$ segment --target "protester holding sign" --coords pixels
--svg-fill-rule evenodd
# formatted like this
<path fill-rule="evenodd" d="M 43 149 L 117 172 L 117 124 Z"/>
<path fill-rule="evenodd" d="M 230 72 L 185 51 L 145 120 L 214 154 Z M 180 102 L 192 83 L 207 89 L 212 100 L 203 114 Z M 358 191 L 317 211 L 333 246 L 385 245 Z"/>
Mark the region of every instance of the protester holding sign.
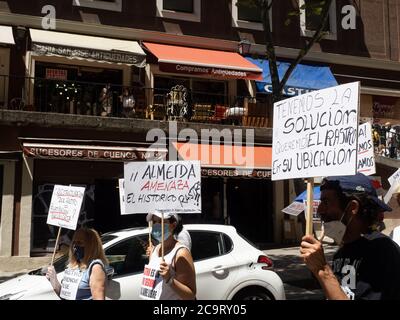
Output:
<path fill-rule="evenodd" d="M 52 285 L 54 290 L 62 299 L 73 300 L 105 300 L 105 294 L 106 273 L 105 269 L 108 262 L 104 252 L 100 238 L 97 232 L 93 229 L 80 228 L 76 231 L 72 239 L 69 251 L 69 263 L 64 273 L 64 277 L 61 283 L 58 280 L 54 267 L 50 266 L 46 275 Z"/>
<path fill-rule="evenodd" d="M 195 299 L 196 293 L 196 286 L 195 271 L 192 257 L 188 248 L 175 239 L 182 230 L 182 222 L 179 216 L 174 213 L 164 213 L 164 239 L 162 239 L 162 212 L 155 211 L 147 215 L 147 221 L 153 221 L 152 234 L 153 238 L 160 242 L 164 241 L 164 258 L 162 255 L 161 248 L 161 244 L 157 245 L 151 253 L 148 265 L 145 266 L 140 296 L 144 299 L 151 300 L 191 300 Z"/>
<path fill-rule="evenodd" d="M 334 239 L 340 246 L 333 259 L 332 268 L 327 264 L 321 242 L 317 240 L 311 235 L 303 237 L 300 250 L 301 255 L 307 266 L 318 280 L 327 298 L 331 300 L 348 299 L 380 300 L 387 299 L 400 299 L 400 248 L 389 238 L 376 230 L 376 226 L 383 212 L 393 210 L 378 198 L 369 178 L 359 173 L 352 176 L 337 176 L 325 178 L 321 185 L 321 203 L 318 208 L 318 212 L 324 224 L 325 234 Z"/>

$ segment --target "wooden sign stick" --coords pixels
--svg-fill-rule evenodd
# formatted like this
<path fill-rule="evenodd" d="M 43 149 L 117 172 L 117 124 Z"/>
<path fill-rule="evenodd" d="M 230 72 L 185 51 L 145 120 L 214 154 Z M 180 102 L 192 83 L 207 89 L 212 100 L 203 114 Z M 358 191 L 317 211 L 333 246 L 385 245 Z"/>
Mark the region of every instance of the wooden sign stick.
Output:
<path fill-rule="evenodd" d="M 162 256 L 162 260 L 164 260 L 164 214 L 162 211 L 161 223 L 162 239 L 161 248 Z"/>
<path fill-rule="evenodd" d="M 150 221 L 148 222 L 149 236 L 148 234 L 149 247 L 152 246 L 151 235 L 152 227 L 152 223 L 153 225 L 152 221 Z"/>
<path fill-rule="evenodd" d="M 313 215 L 314 185 L 314 178 L 311 178 L 307 179 L 307 200 L 306 221 L 306 235 L 312 235 L 313 233 Z"/>
<path fill-rule="evenodd" d="M 58 233 L 55 245 L 54 251 L 52 256 L 51 265 L 53 265 L 55 256 L 57 249 L 60 236 L 61 231 L 61 227 L 59 227 Z"/>

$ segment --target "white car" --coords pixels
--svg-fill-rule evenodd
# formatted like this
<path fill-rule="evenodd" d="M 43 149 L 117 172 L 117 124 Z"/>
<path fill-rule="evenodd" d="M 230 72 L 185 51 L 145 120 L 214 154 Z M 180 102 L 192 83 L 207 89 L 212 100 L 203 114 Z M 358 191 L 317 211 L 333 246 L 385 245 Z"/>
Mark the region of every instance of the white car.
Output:
<path fill-rule="evenodd" d="M 185 229 L 190 233 L 192 240 L 192 253 L 196 272 L 197 300 L 285 300 L 284 286 L 280 278 L 272 269 L 272 262 L 267 256 L 238 234 L 233 226 L 196 224 L 198 225 L 185 225 Z M 134 300 L 138 299 L 144 266 L 147 261 L 144 249 L 148 240 L 148 228 L 136 228 L 107 233 L 102 236 L 103 246 L 114 272 L 108 279 L 106 294 L 107 299 L 115 299 Z M 27 299 L 31 300 L 38 299 L 43 300 L 58 299 L 51 287 L 48 280 L 42 275 L 41 268 L 27 274 L 10 280 L 0 284 L 0 299 Z M 67 257 L 62 257 L 54 263 L 60 281 L 62 279 Z"/>

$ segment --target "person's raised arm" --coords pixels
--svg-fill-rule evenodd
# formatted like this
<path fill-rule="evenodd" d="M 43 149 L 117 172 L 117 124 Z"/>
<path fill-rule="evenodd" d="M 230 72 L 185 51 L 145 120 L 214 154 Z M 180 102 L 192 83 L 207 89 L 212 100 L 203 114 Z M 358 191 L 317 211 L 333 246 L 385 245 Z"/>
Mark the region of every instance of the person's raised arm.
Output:
<path fill-rule="evenodd" d="M 300 250 L 301 256 L 306 264 L 308 268 L 312 272 L 319 282 L 328 300 L 347 300 L 349 299 L 342 289 L 335 275 L 330 267 L 326 261 L 322 245 L 323 244 L 312 236 L 308 235 L 302 238 L 301 246 Z"/>

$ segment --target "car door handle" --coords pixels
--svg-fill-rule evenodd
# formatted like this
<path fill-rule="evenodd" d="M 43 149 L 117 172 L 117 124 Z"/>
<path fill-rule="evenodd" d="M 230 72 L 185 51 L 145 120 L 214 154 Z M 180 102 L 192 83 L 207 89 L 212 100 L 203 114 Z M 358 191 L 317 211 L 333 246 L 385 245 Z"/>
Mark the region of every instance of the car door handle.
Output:
<path fill-rule="evenodd" d="M 220 275 L 220 276 L 225 274 L 226 272 L 226 267 L 222 266 L 216 266 L 216 267 L 212 269 L 212 272 L 218 275 Z"/>

